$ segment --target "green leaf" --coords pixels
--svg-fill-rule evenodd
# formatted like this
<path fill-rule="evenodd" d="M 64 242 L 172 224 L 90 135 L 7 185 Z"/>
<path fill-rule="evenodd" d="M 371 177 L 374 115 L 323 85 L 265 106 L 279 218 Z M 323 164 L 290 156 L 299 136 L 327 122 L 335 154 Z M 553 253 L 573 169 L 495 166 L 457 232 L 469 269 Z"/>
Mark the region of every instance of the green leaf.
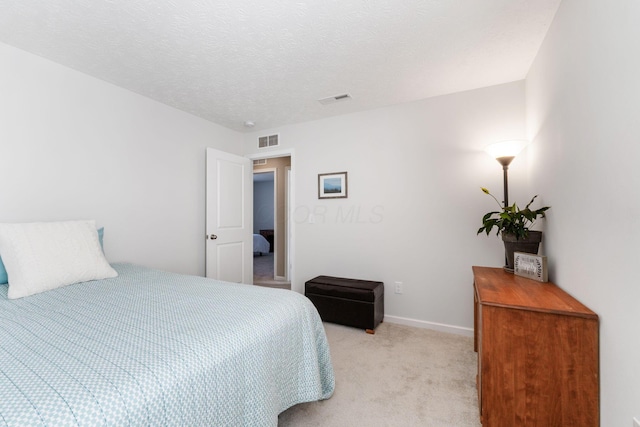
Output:
<path fill-rule="evenodd" d="M 496 236 L 501 233 L 513 234 L 518 239 L 526 238 L 530 227 L 538 217 L 545 218 L 545 212 L 551 207 L 542 207 L 533 211 L 530 207 L 538 196 L 534 196 L 525 207 L 524 209 L 520 210 L 516 203 L 506 207 L 501 206 L 495 197 L 485 188 L 481 187 L 482 191 L 492 196 L 496 202 L 501 207 L 501 211 L 495 211 L 485 214 L 482 219 L 483 226 L 478 230 L 477 235 L 484 231 L 488 235 L 496 227 Z"/>

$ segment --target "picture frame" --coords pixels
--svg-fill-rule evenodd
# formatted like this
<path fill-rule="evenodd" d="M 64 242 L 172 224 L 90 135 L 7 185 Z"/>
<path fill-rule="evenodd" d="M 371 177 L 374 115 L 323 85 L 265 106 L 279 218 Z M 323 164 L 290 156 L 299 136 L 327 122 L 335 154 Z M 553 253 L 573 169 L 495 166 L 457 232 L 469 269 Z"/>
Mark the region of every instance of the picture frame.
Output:
<path fill-rule="evenodd" d="M 333 173 L 318 174 L 318 198 L 321 199 L 348 198 L 348 191 L 347 172 L 335 172 Z"/>
<path fill-rule="evenodd" d="M 514 252 L 514 274 L 523 277 L 529 278 L 541 282 L 548 282 L 548 274 L 547 257 L 523 252 Z"/>

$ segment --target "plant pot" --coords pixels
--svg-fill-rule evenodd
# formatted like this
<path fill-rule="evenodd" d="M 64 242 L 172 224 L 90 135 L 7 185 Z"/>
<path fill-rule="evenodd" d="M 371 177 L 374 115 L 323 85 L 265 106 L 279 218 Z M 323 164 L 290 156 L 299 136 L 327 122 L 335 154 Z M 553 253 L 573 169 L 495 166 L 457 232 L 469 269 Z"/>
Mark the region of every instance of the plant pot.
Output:
<path fill-rule="evenodd" d="M 542 231 L 529 231 L 526 238 L 517 239 L 515 234 L 507 233 L 508 234 L 502 233 L 502 238 L 505 248 L 505 260 L 506 264 L 503 268 L 507 271 L 513 273 L 514 269 L 514 252 L 521 252 L 534 254 L 538 253 L 540 243 L 542 239 Z"/>

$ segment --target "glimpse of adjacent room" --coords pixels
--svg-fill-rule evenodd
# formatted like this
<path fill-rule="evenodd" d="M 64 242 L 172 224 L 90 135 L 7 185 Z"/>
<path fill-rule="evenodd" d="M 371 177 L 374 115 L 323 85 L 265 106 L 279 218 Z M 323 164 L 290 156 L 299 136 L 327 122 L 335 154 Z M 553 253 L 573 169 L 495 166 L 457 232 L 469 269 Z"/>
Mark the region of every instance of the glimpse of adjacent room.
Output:
<path fill-rule="evenodd" d="M 286 211 L 288 190 L 287 177 L 291 163 L 291 158 L 287 156 L 254 161 L 254 190 L 253 194 L 254 216 L 253 232 L 254 244 L 253 258 L 254 264 L 254 285 L 287 289 L 291 288 L 288 271 L 289 262 L 287 252 L 288 228 Z"/>

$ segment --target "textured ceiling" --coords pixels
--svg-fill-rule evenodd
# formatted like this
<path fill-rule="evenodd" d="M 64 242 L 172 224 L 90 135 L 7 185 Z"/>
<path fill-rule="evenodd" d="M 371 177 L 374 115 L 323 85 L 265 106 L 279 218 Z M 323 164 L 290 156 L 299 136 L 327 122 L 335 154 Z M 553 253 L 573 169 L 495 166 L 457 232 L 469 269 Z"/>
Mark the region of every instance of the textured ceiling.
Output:
<path fill-rule="evenodd" d="M 523 79 L 528 70 L 561 0 L 310 0 L 306 1 L 278 0 L 0 0 L 0 41 L 44 57 L 232 129 L 245 130 L 244 120 L 254 121 L 256 130 L 405 102 Z M 317 99 L 349 92 L 353 100 L 322 106 Z"/>

